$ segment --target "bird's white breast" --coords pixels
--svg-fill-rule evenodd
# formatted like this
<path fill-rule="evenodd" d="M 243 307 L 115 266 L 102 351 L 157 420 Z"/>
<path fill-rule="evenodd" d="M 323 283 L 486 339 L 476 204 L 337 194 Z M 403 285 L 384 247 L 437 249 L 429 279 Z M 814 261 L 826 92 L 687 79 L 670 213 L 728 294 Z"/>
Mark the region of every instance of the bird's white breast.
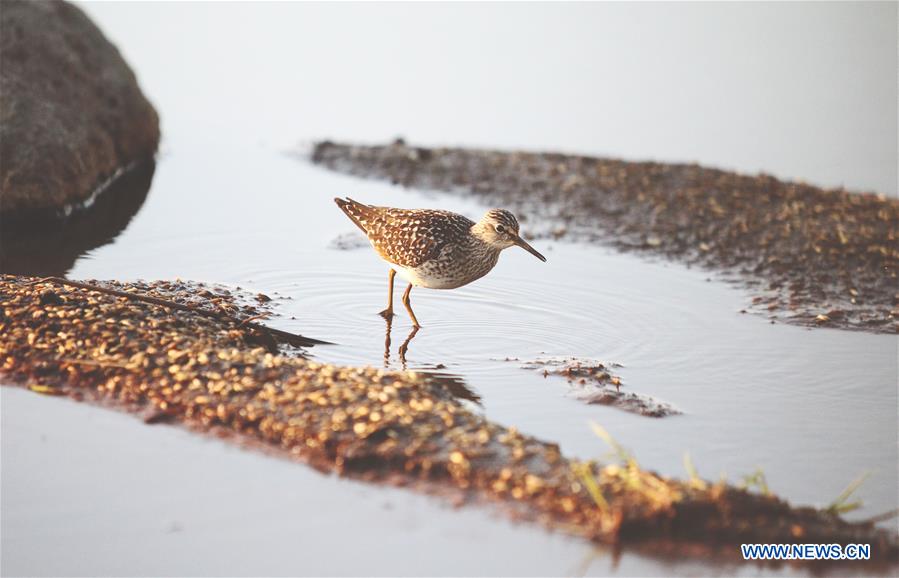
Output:
<path fill-rule="evenodd" d="M 434 262 L 429 262 L 415 268 L 402 267 L 394 265 L 393 267 L 401 277 L 405 278 L 410 283 L 415 286 L 436 289 L 451 289 L 456 288 L 467 283 L 468 280 L 458 279 L 446 274 L 442 273 L 434 267 L 428 266 Z"/>

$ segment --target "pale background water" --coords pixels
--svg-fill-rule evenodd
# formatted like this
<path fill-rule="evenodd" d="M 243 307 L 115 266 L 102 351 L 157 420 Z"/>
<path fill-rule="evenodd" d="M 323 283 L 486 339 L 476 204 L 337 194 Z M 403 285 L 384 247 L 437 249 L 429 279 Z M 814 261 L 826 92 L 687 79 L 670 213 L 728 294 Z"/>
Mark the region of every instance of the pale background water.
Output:
<path fill-rule="evenodd" d="M 83 4 L 135 68 L 144 91 L 160 109 L 166 148 L 200 132 L 222 140 L 282 147 L 303 138 L 383 141 L 400 134 L 413 142 L 570 151 L 634 159 L 700 163 L 750 173 L 763 172 L 822 185 L 897 194 L 897 11 L 895 3 L 807 3 L 409 4 L 303 4 L 238 2 L 234 3 L 121 3 Z"/>
<path fill-rule="evenodd" d="M 414 142 L 575 151 L 631 158 L 686 161 L 896 194 L 896 5 L 793 4 L 483 5 L 109 4 L 83 6 L 125 54 L 163 118 L 162 152 L 148 200 L 117 241 L 83 256 L 69 274 L 74 278 L 182 278 L 226 283 L 285 297 L 274 325 L 340 343 L 311 351 L 324 361 L 381 365 L 383 354 L 386 268 L 366 249 L 339 251 L 328 247 L 333 237 L 355 229 L 330 200 L 338 194 L 380 204 L 445 207 L 476 217 L 484 208 L 458 198 L 330 174 L 296 157 L 297 143 L 318 138 L 383 141 L 399 134 Z M 415 369 L 443 365 L 480 396 L 487 417 L 559 444 L 568 455 L 596 458 L 607 450 L 588 430 L 591 420 L 603 424 L 648 468 L 683 477 L 682 453 L 689 450 L 702 476 L 737 478 L 762 466 L 774 491 L 795 503 L 824 505 L 865 469 L 875 473 L 860 491 L 863 518 L 897 506 L 896 336 L 797 328 L 738 313 L 748 295 L 698 271 L 594 247 L 537 241 L 547 264 L 513 248 L 489 277 L 455 292 L 415 291 L 412 299 L 424 327 L 409 345 L 408 364 Z M 626 552 L 619 560 L 578 540 L 507 522 L 485 509 L 454 510 L 429 497 L 325 477 L 307 468 L 106 410 L 2 388 L 2 570 L 4 575 L 575 574 L 756 574 L 758 568 L 663 561 Z M 524 371 L 504 357 L 530 359 L 542 354 L 579 356 L 621 363 L 625 388 L 671 402 L 686 414 L 655 421 L 572 399 L 567 384 Z M 394 322 L 390 366 L 410 326 L 402 314 Z"/>

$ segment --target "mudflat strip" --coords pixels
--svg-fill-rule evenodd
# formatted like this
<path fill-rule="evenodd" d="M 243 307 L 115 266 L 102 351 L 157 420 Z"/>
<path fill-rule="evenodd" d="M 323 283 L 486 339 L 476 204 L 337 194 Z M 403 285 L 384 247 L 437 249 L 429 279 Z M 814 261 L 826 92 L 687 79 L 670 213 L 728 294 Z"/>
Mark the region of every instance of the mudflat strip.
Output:
<path fill-rule="evenodd" d="M 0 377 L 40 393 L 68 396 L 142 414 L 149 423 L 165 421 L 226 437 L 352 477 L 412 486 L 463 501 L 490 501 L 517 517 L 597 541 L 647 544 L 654 540 L 665 553 L 678 543 L 694 553 L 699 545 L 721 545 L 734 554 L 733 545 L 743 542 L 872 543 L 873 558 L 883 564 L 894 563 L 899 552 L 897 536 L 867 524 L 851 524 L 830 513 L 808 508 L 794 508 L 779 499 L 696 478 L 679 482 L 642 469 L 631 459 L 608 465 L 571 460 L 562 455 L 557 445 L 530 437 L 469 410 L 453 393 L 426 374 L 330 365 L 279 352 L 244 321 L 258 317 L 258 306 L 241 304 L 222 287 L 207 288 L 186 283 L 107 283 L 105 287 L 185 304 L 208 301 L 234 318 L 210 316 L 104 292 L 29 278 L 0 275 Z"/>
<path fill-rule="evenodd" d="M 887 333 L 899 333 L 899 200 L 880 195 L 828 190 L 801 183 L 785 182 L 766 175 L 750 176 L 692 165 L 626 161 L 573 155 L 451 148 L 413 148 L 400 140 L 388 145 L 368 147 L 322 141 L 315 146 L 311 161 L 330 169 L 360 177 L 389 180 L 397 184 L 473 196 L 484 203 L 514 210 L 536 236 L 598 242 L 670 257 L 731 275 L 750 287 L 755 297 L 746 308 L 797 325 L 834 327 Z"/>

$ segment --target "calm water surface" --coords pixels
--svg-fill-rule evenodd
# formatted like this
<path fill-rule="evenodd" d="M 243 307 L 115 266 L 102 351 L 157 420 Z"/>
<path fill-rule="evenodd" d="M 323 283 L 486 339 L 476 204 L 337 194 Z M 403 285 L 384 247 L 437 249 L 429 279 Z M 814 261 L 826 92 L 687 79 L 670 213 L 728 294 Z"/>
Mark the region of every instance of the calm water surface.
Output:
<path fill-rule="evenodd" d="M 496 421 L 559 444 L 571 457 L 598 457 L 607 450 L 590 432 L 589 422 L 601 423 L 648 468 L 683 477 L 682 455 L 688 450 L 703 477 L 736 479 L 761 467 L 772 490 L 795 503 L 825 505 L 862 471 L 874 472 L 859 493 L 866 508 L 853 516 L 866 517 L 897 507 L 897 337 L 797 328 L 738 313 L 748 296 L 704 272 L 588 246 L 537 240 L 547 264 L 514 247 L 504 253 L 495 271 L 473 285 L 452 291 L 414 290 L 413 303 L 424 328 L 409 342 L 404 364 L 397 351 L 412 329 L 404 312 L 395 319 L 385 359 L 385 321 L 376 315 L 386 300 L 386 267 L 370 249 L 335 250 L 332 241 L 356 229 L 331 201 L 337 195 L 383 205 L 447 208 L 478 218 L 485 208 L 451 196 L 359 180 L 314 168 L 297 153 L 296 140 L 329 134 L 307 110 L 315 102 L 333 123 L 342 106 L 350 116 L 332 130 L 353 138 L 371 138 L 379 129 L 371 114 L 354 134 L 357 111 L 338 89 L 332 111 L 321 99 L 328 86 L 350 89 L 339 68 L 297 58 L 311 38 L 288 33 L 280 23 L 302 9 L 231 5 L 218 11 L 189 4 L 177 19 L 171 7 L 144 3 L 135 8 L 104 4 L 87 7 L 128 56 L 163 115 L 165 139 L 149 197 L 128 228 L 111 243 L 83 255 L 68 274 L 74 278 L 157 279 L 176 278 L 223 283 L 279 297 L 272 325 L 338 343 L 311 351 L 322 361 L 438 371 L 458 377 L 481 398 L 479 411 Z M 664 561 L 628 553 L 618 557 L 571 538 L 509 523 L 482 509 L 455 510 L 425 496 L 349 482 L 167 427 L 147 426 L 130 416 L 3 387 L 2 394 L 3 574 L 12 574 L 471 574 L 755 574 L 757 569 Z M 685 414 L 658 421 L 576 401 L 565 382 L 520 369 L 523 362 L 542 356 L 575 356 L 623 364 L 619 372 L 627 389 L 670 402 Z M 378 90 L 372 95 L 400 128 L 418 125 L 433 140 L 465 140 L 440 120 L 460 113 L 386 98 Z M 530 136 L 518 128 L 489 144 L 613 151 L 608 143 L 591 148 L 578 127 L 553 132 L 539 121 Z M 728 160 L 683 147 L 671 156 L 746 168 L 779 166 L 765 155 L 733 149 Z M 830 150 L 823 144 L 778 173 L 834 185 L 831 175 L 813 168 Z M 850 163 L 846 186 L 865 189 L 887 181 L 874 169 Z M 282 92 L 259 88 L 263 78 L 288 78 L 302 105 L 298 111 Z M 201 44 L 184 30 L 205 25 L 213 12 L 222 19 Z M 160 19 L 173 25 L 172 36 L 160 44 L 151 24 Z M 352 58 L 341 36 L 333 40 L 338 65 Z M 252 15 L 244 34 L 225 41 L 239 19 Z M 305 16 L 327 23 L 341 16 L 316 9 Z M 473 56 L 463 49 L 455 63 L 465 75 Z M 356 56 L 396 80 L 394 68 Z M 737 26 L 713 7 L 705 17 Z M 516 92 L 515 81 L 499 82 L 506 97 Z M 510 31 L 507 50 L 525 45 Z M 424 67 L 415 55 L 396 65 Z M 477 117 L 480 110 L 464 98 L 460 105 Z M 542 85 L 539 98 L 561 102 Z M 649 128 L 647 142 L 663 141 Z M 748 111 L 759 104 L 743 95 Z"/>

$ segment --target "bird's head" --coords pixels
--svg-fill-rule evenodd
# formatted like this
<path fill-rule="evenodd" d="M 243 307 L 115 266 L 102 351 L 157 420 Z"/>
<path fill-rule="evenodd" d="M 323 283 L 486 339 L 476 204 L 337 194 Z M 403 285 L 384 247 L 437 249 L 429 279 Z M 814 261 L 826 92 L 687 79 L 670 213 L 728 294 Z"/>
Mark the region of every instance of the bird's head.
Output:
<path fill-rule="evenodd" d="M 473 228 L 474 233 L 483 241 L 497 250 L 502 250 L 516 245 L 526 250 L 536 257 L 545 262 L 546 258 L 520 237 L 518 221 L 512 213 L 503 209 L 491 209 L 484 216 Z"/>

